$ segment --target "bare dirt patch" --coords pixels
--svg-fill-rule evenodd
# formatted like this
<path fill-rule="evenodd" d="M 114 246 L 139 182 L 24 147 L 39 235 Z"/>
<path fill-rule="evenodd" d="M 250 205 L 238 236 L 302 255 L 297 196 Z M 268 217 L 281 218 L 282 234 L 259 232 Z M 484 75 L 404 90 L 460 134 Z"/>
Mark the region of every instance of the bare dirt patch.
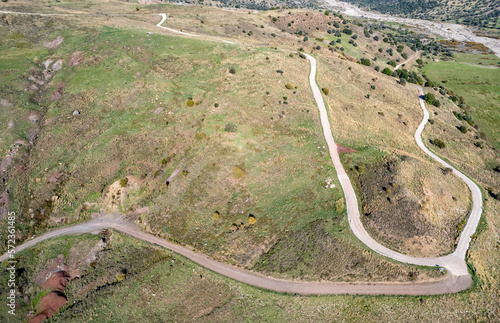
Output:
<path fill-rule="evenodd" d="M 131 192 L 138 190 L 141 186 L 141 181 L 134 176 L 130 175 L 115 182 L 109 186 L 108 191 L 105 196 L 103 200 L 103 208 L 108 211 L 116 212 L 120 211 L 120 208 L 123 207 L 125 201 Z"/>
<path fill-rule="evenodd" d="M 43 43 L 44 47 L 51 49 L 54 49 L 58 47 L 63 42 L 64 38 L 61 36 L 57 36 L 53 41 L 48 41 Z"/>
<path fill-rule="evenodd" d="M 65 83 L 64 82 L 60 82 L 57 87 L 55 91 L 50 95 L 49 100 L 52 100 L 50 101 L 57 99 L 61 97 L 65 87 Z"/>
<path fill-rule="evenodd" d="M 444 185 L 440 184 L 441 180 L 430 180 L 415 172 L 415 164 L 413 159 L 402 161 L 391 158 L 385 162 L 370 167 L 359 175 L 363 204 L 364 221 L 370 232 L 390 246 L 402 252 L 418 256 L 441 255 L 453 249 L 458 234 L 457 229 L 458 222 L 465 215 L 467 207 L 467 198 L 466 191 L 464 187 L 464 196 L 456 191 L 461 196 L 454 197 Z M 460 187 L 451 174 L 447 180 L 454 185 Z M 436 177 L 433 169 L 429 168 L 426 172 Z"/>
<path fill-rule="evenodd" d="M 348 147 L 337 144 L 337 147 L 338 153 L 354 153 L 359 152 L 358 150 Z"/>

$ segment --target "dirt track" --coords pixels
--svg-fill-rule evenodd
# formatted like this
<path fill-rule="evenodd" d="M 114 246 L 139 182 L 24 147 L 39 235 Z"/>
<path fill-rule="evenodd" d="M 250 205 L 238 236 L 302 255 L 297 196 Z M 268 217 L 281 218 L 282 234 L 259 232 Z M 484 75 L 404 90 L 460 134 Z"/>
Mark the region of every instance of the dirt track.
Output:
<path fill-rule="evenodd" d="M 47 239 L 65 235 L 73 235 L 98 231 L 104 228 L 113 228 L 123 233 L 144 241 L 162 246 L 182 255 L 203 266 L 220 274 L 253 286 L 274 291 L 307 295 L 314 294 L 361 294 L 374 295 L 378 294 L 395 295 L 429 295 L 458 292 L 470 287 L 472 281 L 465 262 L 465 253 L 468 248 L 471 236 L 475 231 L 482 212 L 482 198 L 480 190 L 472 181 L 435 155 L 426 148 L 421 139 L 421 134 L 428 120 L 429 114 L 421 97 L 420 104 L 424 113 L 424 117 L 415 134 L 415 139 L 420 148 L 431 157 L 446 167 L 453 168 L 454 173 L 462 179 L 471 190 L 473 198 L 473 207 L 467 225 L 462 233 L 456 250 L 451 254 L 443 257 L 429 258 L 417 258 L 398 253 L 383 246 L 369 236 L 360 219 L 359 210 L 355 193 L 351 183 L 341 163 L 335 142 L 332 135 L 327 113 L 321 93 L 316 83 L 317 63 L 312 56 L 305 54 L 311 65 L 311 72 L 309 76 L 310 86 L 319 109 L 323 131 L 337 173 L 345 195 L 350 228 L 361 241 L 377 253 L 401 262 L 420 265 L 431 266 L 439 265 L 447 269 L 448 273 L 444 279 L 437 281 L 422 283 L 342 283 L 302 282 L 282 280 L 265 276 L 226 264 L 217 262 L 187 246 L 181 246 L 142 231 L 136 226 L 123 220 L 123 216 L 119 214 L 108 214 L 84 223 L 55 230 L 25 243 L 16 248 L 17 253 Z M 8 253 L 0 257 L 0 263 L 8 258 Z M 166 15 L 162 14 L 162 22 L 166 20 Z M 419 87 L 419 95 L 423 94 Z"/>

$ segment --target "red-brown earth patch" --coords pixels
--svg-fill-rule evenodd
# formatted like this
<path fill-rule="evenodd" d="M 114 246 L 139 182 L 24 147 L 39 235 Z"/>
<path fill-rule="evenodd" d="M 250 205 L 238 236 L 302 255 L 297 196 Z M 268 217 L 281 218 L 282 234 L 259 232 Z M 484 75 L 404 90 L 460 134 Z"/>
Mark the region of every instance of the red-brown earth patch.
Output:
<path fill-rule="evenodd" d="M 83 61 L 84 57 L 83 59 L 84 52 L 82 51 L 80 51 L 73 53 L 70 58 L 69 65 L 70 66 L 75 66 L 79 64 Z"/>
<path fill-rule="evenodd" d="M 351 153 L 360 152 L 352 148 L 344 146 L 337 144 L 337 149 L 339 154 L 342 153 Z"/>
<path fill-rule="evenodd" d="M 65 271 L 59 271 L 54 273 L 49 277 L 47 279 L 43 285 L 43 290 L 52 290 L 50 293 L 42 297 L 37 307 L 38 314 L 29 320 L 29 323 L 39 323 L 52 316 L 63 306 L 69 301 L 64 293 L 64 292 L 70 278 L 68 273 Z"/>

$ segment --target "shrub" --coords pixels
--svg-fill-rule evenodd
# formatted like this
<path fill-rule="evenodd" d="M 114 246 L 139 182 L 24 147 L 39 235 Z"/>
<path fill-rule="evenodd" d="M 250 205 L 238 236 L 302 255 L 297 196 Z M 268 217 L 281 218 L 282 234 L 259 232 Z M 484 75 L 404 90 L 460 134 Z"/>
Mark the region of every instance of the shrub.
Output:
<path fill-rule="evenodd" d="M 407 57 L 409 56 L 405 53 L 402 53 L 401 56 L 405 59 L 409 58 Z"/>
<path fill-rule="evenodd" d="M 435 99 L 435 95 L 432 93 L 426 93 L 424 96 L 425 103 L 426 102 L 430 104 L 434 104 Z"/>
<path fill-rule="evenodd" d="M 329 89 L 327 88 L 322 88 L 323 93 L 326 95 L 330 94 L 329 93 Z"/>
<path fill-rule="evenodd" d="M 459 132 L 466 133 L 467 131 L 467 127 L 463 125 L 460 126 L 456 128 L 461 131 Z"/>
<path fill-rule="evenodd" d="M 422 65 L 423 65 L 423 60 L 419 58 L 419 59 L 416 60 L 417 64 Z"/>
<path fill-rule="evenodd" d="M 404 51 L 404 46 L 403 45 L 399 45 L 397 48 L 397 52 L 402 53 L 403 49 Z"/>
<path fill-rule="evenodd" d="M 329 16 L 330 12 L 329 10 L 325 10 L 324 14 L 328 16 Z"/>
<path fill-rule="evenodd" d="M 431 143 L 439 148 L 445 148 L 446 146 L 445 142 L 439 139 L 433 139 L 435 140 L 431 140 Z"/>
<path fill-rule="evenodd" d="M 308 41 L 308 37 L 306 35 L 303 39 L 304 42 L 307 42 Z"/>
<path fill-rule="evenodd" d="M 215 108 L 219 107 L 219 105 L 220 104 L 216 103 L 214 105 Z"/>
<path fill-rule="evenodd" d="M 170 163 L 171 158 L 169 157 L 167 157 L 161 160 L 161 164 L 165 166 L 169 161 Z"/>
<path fill-rule="evenodd" d="M 347 35 L 352 35 L 352 33 L 353 33 L 351 29 L 347 28 L 344 28 L 342 32 Z"/>
<path fill-rule="evenodd" d="M 301 53 L 299 55 L 300 58 L 305 59 L 306 59 L 306 58 L 305 54 Z"/>
<path fill-rule="evenodd" d="M 407 82 L 406 79 L 400 79 L 399 82 L 401 85 L 406 85 Z"/>
<path fill-rule="evenodd" d="M 371 85 L 371 89 L 374 90 L 376 89 L 376 86 L 375 85 Z"/>
<path fill-rule="evenodd" d="M 120 186 L 122 187 L 126 187 L 128 183 L 129 179 L 128 181 L 128 178 L 124 177 L 126 178 L 121 179 L 119 182 Z"/>
<path fill-rule="evenodd" d="M 276 72 L 280 74 L 281 74 L 285 73 L 281 70 L 277 70 Z"/>
<path fill-rule="evenodd" d="M 454 169 L 447 167 L 443 169 L 442 170 L 444 175 L 447 175 L 452 173 L 454 171 L 452 170 Z"/>
<path fill-rule="evenodd" d="M 382 72 L 382 73 L 387 75 L 390 76 L 392 75 L 392 70 L 390 68 L 386 67 Z"/>
<path fill-rule="evenodd" d="M 234 166 L 233 169 L 233 177 L 237 179 L 240 179 L 246 176 L 246 172 L 240 167 L 238 166 Z"/>
<path fill-rule="evenodd" d="M 234 66 L 231 66 L 229 70 L 229 73 L 234 74 L 236 73 L 236 70 Z"/>
<path fill-rule="evenodd" d="M 370 66 L 371 65 L 371 61 L 370 60 L 366 58 L 362 58 L 360 61 L 362 62 L 360 63 L 366 66 Z"/>
<path fill-rule="evenodd" d="M 188 99 L 186 102 L 186 106 L 191 107 L 194 105 L 194 101 L 192 99 Z"/>
<path fill-rule="evenodd" d="M 463 116 L 462 114 L 455 111 L 453 111 L 453 113 L 458 120 L 463 120 Z"/>
<path fill-rule="evenodd" d="M 292 89 L 295 87 L 290 83 L 286 83 L 285 86 L 287 89 Z"/>
<path fill-rule="evenodd" d="M 435 100 L 433 104 L 435 107 L 440 107 L 440 105 L 441 105 L 439 100 Z"/>
<path fill-rule="evenodd" d="M 433 119 L 429 119 L 428 121 L 432 126 L 435 122 L 435 120 Z"/>
<path fill-rule="evenodd" d="M 375 71 L 379 71 L 380 69 L 380 67 L 379 66 L 375 66 Z"/>
<path fill-rule="evenodd" d="M 230 122 L 228 122 L 225 126 L 224 130 L 227 132 L 236 132 L 237 128 L 237 127 L 234 123 Z"/>
<path fill-rule="evenodd" d="M 390 60 L 388 64 L 394 67 L 396 67 L 397 64 L 396 64 L 395 60 L 391 60 L 391 62 Z"/>
<path fill-rule="evenodd" d="M 372 38 L 376 41 L 379 41 L 379 36 L 375 36 Z"/>

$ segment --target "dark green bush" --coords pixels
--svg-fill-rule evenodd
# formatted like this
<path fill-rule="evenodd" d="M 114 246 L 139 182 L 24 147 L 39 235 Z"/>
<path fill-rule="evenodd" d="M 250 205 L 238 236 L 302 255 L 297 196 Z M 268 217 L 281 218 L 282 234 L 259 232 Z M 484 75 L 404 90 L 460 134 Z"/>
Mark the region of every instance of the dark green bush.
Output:
<path fill-rule="evenodd" d="M 432 93 L 427 93 L 424 95 L 424 99 L 427 103 L 431 104 L 434 104 L 435 99 L 435 95 Z"/>
<path fill-rule="evenodd" d="M 443 141 L 439 139 L 433 139 L 435 140 L 431 140 L 431 143 L 439 148 L 444 148 L 446 147 L 446 143 Z"/>
<path fill-rule="evenodd" d="M 382 72 L 382 73 L 387 75 L 390 76 L 392 75 L 392 71 L 391 69 L 386 67 Z"/>
<path fill-rule="evenodd" d="M 237 127 L 234 123 L 230 122 L 226 124 L 224 130 L 227 132 L 236 132 L 237 128 Z"/>

